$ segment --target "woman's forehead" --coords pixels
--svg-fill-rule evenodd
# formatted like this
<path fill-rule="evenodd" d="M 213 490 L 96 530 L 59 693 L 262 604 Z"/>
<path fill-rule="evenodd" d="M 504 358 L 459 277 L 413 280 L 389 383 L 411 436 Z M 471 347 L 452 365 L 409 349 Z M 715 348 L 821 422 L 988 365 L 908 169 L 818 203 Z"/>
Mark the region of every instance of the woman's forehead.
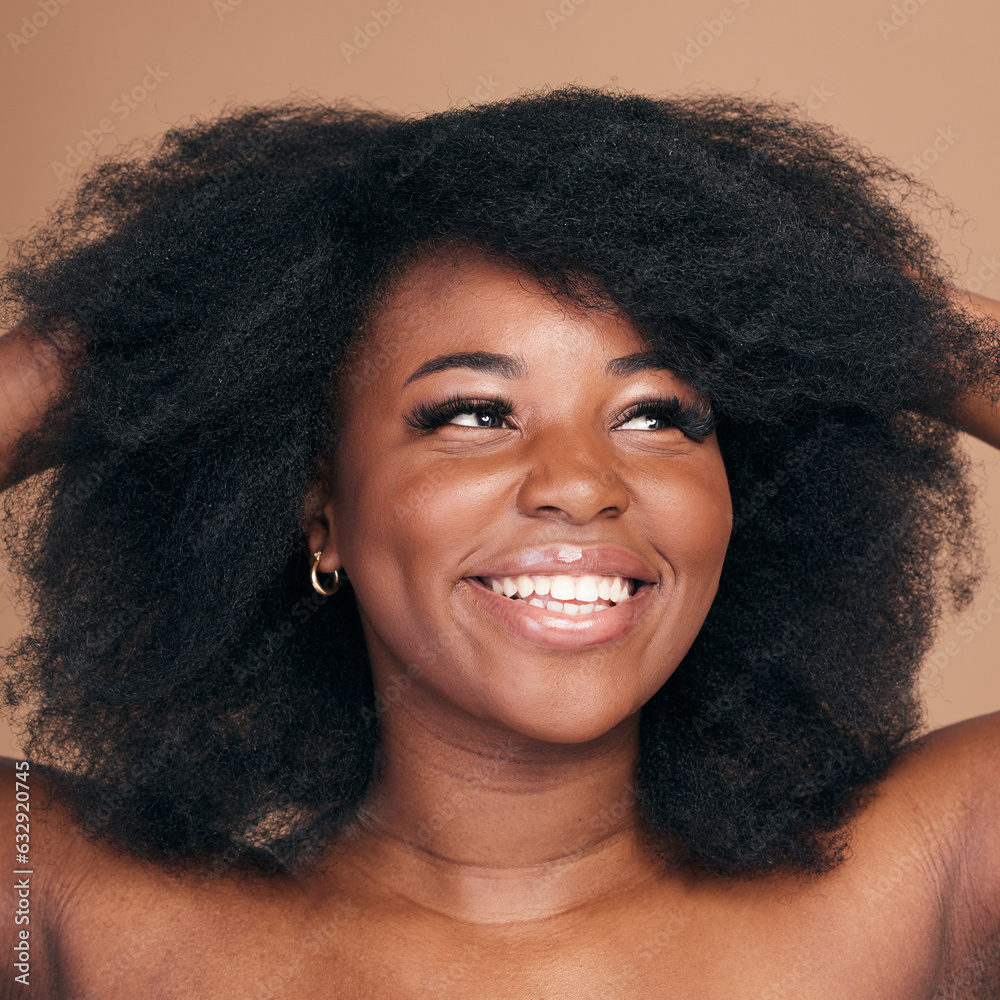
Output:
<path fill-rule="evenodd" d="M 516 264 L 471 250 L 457 253 L 422 257 L 400 272 L 373 311 L 363 336 L 346 367 L 349 382 L 384 404 L 386 391 L 393 394 L 442 371 L 461 370 L 499 377 L 504 384 L 528 378 L 540 390 L 576 393 L 585 386 L 610 385 L 640 375 L 648 389 L 699 394 L 696 389 L 673 369 L 667 356 L 653 350 L 626 315 L 617 309 L 586 306 L 546 288 Z"/>
<path fill-rule="evenodd" d="M 384 345 L 399 339 L 398 351 L 406 352 L 406 344 L 416 350 L 420 341 L 453 341 L 468 348 L 472 342 L 487 350 L 490 342 L 511 344 L 532 335 L 553 338 L 570 337 L 578 346 L 595 338 L 605 342 L 610 336 L 616 343 L 614 350 L 629 344 L 631 350 L 649 349 L 647 344 L 628 317 L 614 307 L 585 306 L 565 296 L 558 296 L 511 260 L 507 261 L 471 248 L 462 248 L 420 257 L 400 272 L 375 309 L 368 324 L 371 339 Z"/>

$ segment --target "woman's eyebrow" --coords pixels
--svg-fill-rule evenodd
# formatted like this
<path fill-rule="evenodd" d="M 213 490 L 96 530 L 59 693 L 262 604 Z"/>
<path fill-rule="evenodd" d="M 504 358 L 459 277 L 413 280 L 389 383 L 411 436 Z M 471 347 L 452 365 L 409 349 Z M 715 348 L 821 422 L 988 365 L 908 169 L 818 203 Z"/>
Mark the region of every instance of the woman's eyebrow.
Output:
<path fill-rule="evenodd" d="M 467 368 L 492 374 L 509 379 L 524 378 L 529 368 L 524 360 L 510 355 L 487 352 L 457 352 L 434 357 L 421 364 L 405 381 L 404 385 L 431 374 L 454 368 Z M 648 350 L 609 360 L 606 367 L 609 374 L 626 377 L 645 370 L 672 371 L 659 355 Z"/>
<path fill-rule="evenodd" d="M 525 360 L 508 355 L 485 352 L 460 352 L 437 356 L 421 364 L 404 382 L 404 386 L 415 380 L 428 375 L 452 368 L 468 368 L 510 379 L 523 378 L 527 372 L 528 367 Z"/>
<path fill-rule="evenodd" d="M 650 351 L 631 354 L 610 360 L 607 365 L 607 371 L 611 374 L 627 377 L 642 371 L 653 370 L 663 371 L 673 374 L 673 370 L 667 365 L 660 355 Z"/>

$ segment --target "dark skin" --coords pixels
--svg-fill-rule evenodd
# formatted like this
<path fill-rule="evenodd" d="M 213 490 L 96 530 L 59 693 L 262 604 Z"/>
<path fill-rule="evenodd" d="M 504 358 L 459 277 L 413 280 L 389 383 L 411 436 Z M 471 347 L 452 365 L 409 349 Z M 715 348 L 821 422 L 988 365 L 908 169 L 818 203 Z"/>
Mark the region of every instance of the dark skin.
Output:
<path fill-rule="evenodd" d="M 302 507 L 307 550 L 322 551 L 321 574 L 345 569 L 360 607 L 381 712 L 381 777 L 357 821 L 316 871 L 267 881 L 193 874 L 179 881 L 82 840 L 58 801 L 33 813 L 34 917 L 50 942 L 32 955 L 36 996 L 171 997 L 415 998 L 766 997 L 934 998 L 1000 926 L 1000 713 L 936 731 L 898 761 L 856 823 L 851 860 L 821 879 L 703 880 L 663 870 L 638 820 L 631 790 L 640 708 L 669 677 L 694 639 L 715 595 L 732 521 L 725 471 L 714 434 L 697 441 L 671 425 L 623 414 L 640 398 L 661 394 L 704 403 L 693 388 L 667 369 L 608 370 L 609 362 L 647 350 L 627 319 L 557 303 L 524 275 L 471 254 L 418 261 L 378 311 L 355 358 L 365 379 L 343 378 L 340 445 Z M 524 550 L 547 546 L 563 550 L 569 575 L 580 575 L 573 548 L 618 547 L 646 567 L 648 587 L 629 598 L 640 611 L 611 639 L 579 617 L 568 627 L 523 610 L 493 613 L 504 600 L 474 581 Z M 509 400 L 510 416 L 465 409 L 434 430 L 415 430 L 406 420 L 417 405 L 456 394 Z M 520 364 L 516 372 L 453 367 L 412 378 L 429 359 L 456 353 L 506 355 Z M 963 401 L 970 428 L 996 428 L 984 403 Z"/>

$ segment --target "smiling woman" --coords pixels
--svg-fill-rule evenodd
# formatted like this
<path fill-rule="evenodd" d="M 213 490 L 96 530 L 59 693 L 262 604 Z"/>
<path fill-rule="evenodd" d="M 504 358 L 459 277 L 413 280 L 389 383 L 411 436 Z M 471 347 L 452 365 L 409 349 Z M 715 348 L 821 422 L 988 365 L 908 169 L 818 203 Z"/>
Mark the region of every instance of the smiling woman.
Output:
<path fill-rule="evenodd" d="M 663 684 L 694 641 L 715 595 L 732 523 L 724 465 L 714 436 L 704 434 L 705 400 L 652 356 L 632 323 L 610 311 L 584 311 L 553 299 L 533 280 L 476 252 L 440 252 L 409 268 L 370 324 L 364 352 L 386 352 L 377 376 L 341 396 L 342 425 L 323 521 L 310 534 L 309 551 L 322 550 L 321 571 L 345 566 L 356 597 L 378 691 L 401 679 L 416 648 L 447 645 L 447 653 L 426 663 L 407 704 L 426 692 L 431 705 L 448 705 L 495 729 L 553 743 L 585 743 L 635 714 Z M 505 583 L 552 598 L 539 607 L 503 594 Z M 595 609 L 603 585 L 608 606 Z"/>
<path fill-rule="evenodd" d="M 6 656 L 8 702 L 25 708 L 31 778 L 36 976 L 50 996 L 326 996 L 335 976 L 340 997 L 689 996 L 993 997 L 1000 921 L 1000 723 L 991 716 L 921 738 L 915 679 L 942 609 L 968 605 L 983 568 L 959 426 L 992 436 L 1000 372 L 998 323 L 955 296 L 933 246 L 904 210 L 928 193 L 886 163 L 782 107 L 721 96 L 671 101 L 572 88 L 409 120 L 338 106 L 248 107 L 170 130 L 152 150 L 103 161 L 19 252 L 5 277 L 4 424 L 5 539 L 32 615 Z M 108 940 L 122 949 L 109 973 Z"/>

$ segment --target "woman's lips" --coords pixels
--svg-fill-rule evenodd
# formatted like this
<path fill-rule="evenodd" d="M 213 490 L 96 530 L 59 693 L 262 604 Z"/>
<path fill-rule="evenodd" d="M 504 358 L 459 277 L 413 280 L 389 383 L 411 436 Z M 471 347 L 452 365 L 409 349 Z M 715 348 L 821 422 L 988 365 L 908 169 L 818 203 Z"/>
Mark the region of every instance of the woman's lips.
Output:
<path fill-rule="evenodd" d="M 516 577 L 520 575 L 548 575 L 559 574 L 613 576 L 636 579 L 641 582 L 658 583 L 658 576 L 645 562 L 632 552 L 615 546 L 599 545 L 583 546 L 572 543 L 557 543 L 541 547 L 523 550 L 493 566 L 478 570 L 469 577 Z"/>
<path fill-rule="evenodd" d="M 621 603 L 603 610 L 577 615 L 532 606 L 523 600 L 516 600 L 496 593 L 475 577 L 467 577 L 464 582 L 469 585 L 469 592 L 480 607 L 516 635 L 530 642 L 555 648 L 574 649 L 604 644 L 620 638 L 629 632 L 639 620 L 651 601 L 654 588 L 650 585 L 643 585 L 630 597 Z"/>

